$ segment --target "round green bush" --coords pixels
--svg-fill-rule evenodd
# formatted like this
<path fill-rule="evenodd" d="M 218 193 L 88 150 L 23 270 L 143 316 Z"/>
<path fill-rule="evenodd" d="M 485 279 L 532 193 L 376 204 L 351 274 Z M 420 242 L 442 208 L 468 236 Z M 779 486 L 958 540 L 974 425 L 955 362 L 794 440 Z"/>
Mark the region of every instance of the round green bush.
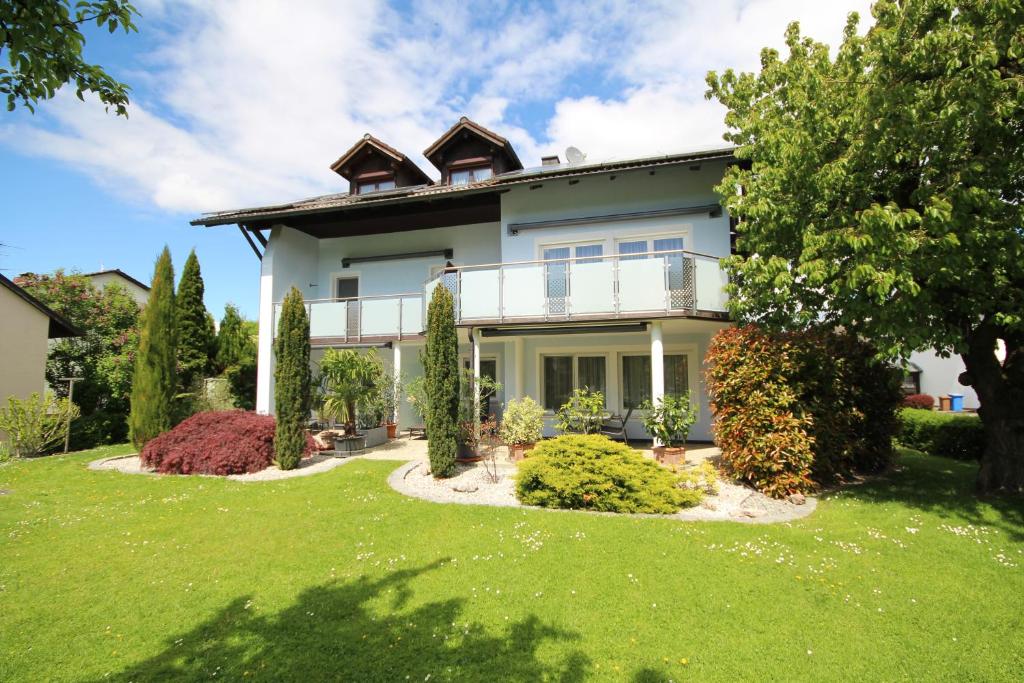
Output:
<path fill-rule="evenodd" d="M 682 507 L 691 507 L 699 503 L 702 497 L 701 491 L 680 488 L 680 477 L 625 445 L 614 442 L 602 436 L 566 435 L 541 442 L 520 465 L 516 477 L 516 494 L 521 503 L 545 507 L 633 513 L 674 513 Z"/>

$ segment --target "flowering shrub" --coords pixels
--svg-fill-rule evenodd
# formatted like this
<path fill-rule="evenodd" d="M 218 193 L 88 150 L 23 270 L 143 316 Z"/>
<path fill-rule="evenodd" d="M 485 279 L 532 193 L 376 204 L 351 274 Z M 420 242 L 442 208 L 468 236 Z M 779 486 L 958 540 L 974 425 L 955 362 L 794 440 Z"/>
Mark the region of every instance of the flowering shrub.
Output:
<path fill-rule="evenodd" d="M 544 412 L 543 408 L 529 396 L 521 399 L 510 399 L 504 411 L 500 431 L 500 436 L 504 443 L 511 445 L 520 445 L 536 443 L 542 438 L 544 424 L 543 420 Z"/>
<path fill-rule="evenodd" d="M 162 473 L 227 475 L 254 472 L 267 468 L 274 460 L 274 439 L 276 422 L 274 417 L 239 410 L 199 412 L 170 430 L 147 442 L 141 454 L 142 463 Z M 305 455 L 317 449 L 307 434 Z"/>
<path fill-rule="evenodd" d="M 904 407 L 925 410 L 932 410 L 935 405 L 935 399 L 931 395 L 925 394 L 912 394 L 904 397 L 902 404 Z"/>
<path fill-rule="evenodd" d="M 625 445 L 597 435 L 566 435 L 541 442 L 531 453 L 531 457 L 520 464 L 516 476 L 516 495 L 523 504 L 555 508 L 584 509 L 615 512 L 672 513 L 683 507 L 690 507 L 699 503 L 703 495 L 701 490 L 680 487 L 680 477 Z"/>
<path fill-rule="evenodd" d="M 852 336 L 818 331 L 772 335 L 752 326 L 723 330 L 716 335 L 708 352 L 708 377 L 716 434 L 726 472 L 775 497 L 813 490 L 818 484 L 833 481 L 855 472 L 877 472 L 889 465 L 893 458 L 892 439 L 898 429 L 896 413 L 900 400 L 898 372 L 874 359 L 874 349 Z"/>

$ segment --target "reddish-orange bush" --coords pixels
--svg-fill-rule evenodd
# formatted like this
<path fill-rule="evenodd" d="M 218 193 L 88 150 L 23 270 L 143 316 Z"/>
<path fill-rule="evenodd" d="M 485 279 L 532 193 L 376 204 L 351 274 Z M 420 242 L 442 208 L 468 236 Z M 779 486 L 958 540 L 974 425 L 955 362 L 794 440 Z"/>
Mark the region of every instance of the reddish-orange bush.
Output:
<path fill-rule="evenodd" d="M 273 444 L 276 424 L 274 417 L 240 410 L 203 412 L 193 415 L 172 429 L 149 441 L 140 455 L 143 464 L 162 473 L 228 475 L 261 471 L 274 462 Z M 306 455 L 315 450 L 311 437 L 307 437 Z"/>
<path fill-rule="evenodd" d="M 893 455 L 892 439 L 898 429 L 896 414 L 901 398 L 898 371 L 875 358 L 874 348 L 852 335 L 818 330 L 773 335 L 753 326 L 723 330 L 713 340 L 707 356 L 709 386 L 716 433 L 725 466 L 730 473 L 770 495 L 778 497 L 842 479 L 854 473 L 878 472 L 890 465 Z"/>
<path fill-rule="evenodd" d="M 935 405 L 935 399 L 931 395 L 925 394 L 911 394 L 904 397 L 903 402 L 904 407 L 927 410 L 932 410 Z"/>

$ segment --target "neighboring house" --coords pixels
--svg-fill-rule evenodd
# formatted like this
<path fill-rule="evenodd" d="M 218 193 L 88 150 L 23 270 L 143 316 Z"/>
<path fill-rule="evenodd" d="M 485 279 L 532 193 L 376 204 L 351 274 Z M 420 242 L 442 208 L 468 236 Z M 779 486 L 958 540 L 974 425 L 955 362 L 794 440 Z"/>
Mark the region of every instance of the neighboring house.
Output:
<path fill-rule="evenodd" d="M 123 287 L 141 307 L 145 306 L 149 297 L 150 287 L 119 269 L 108 269 L 95 272 L 82 274 L 89 279 L 97 289 L 104 289 L 108 284 L 115 283 Z"/>
<path fill-rule="evenodd" d="M 372 136 L 366 135 L 330 166 L 348 182 L 349 191 L 285 204 L 204 215 L 193 225 L 237 225 L 261 260 L 257 411 L 272 412 L 275 313 L 290 287 L 298 287 L 308 302 L 314 363 L 326 347 L 380 347 L 383 358 L 407 380 L 421 374 L 425 305 L 435 287 L 446 286 L 453 291 L 463 364 L 502 382 L 499 404 L 513 397 L 533 396 L 551 413 L 578 387 L 603 390 L 609 411 L 622 414 L 653 397 L 690 390 L 701 412 L 690 437 L 711 440 L 711 419 L 702 363 L 712 335 L 729 324 L 719 259 L 730 254 L 730 220 L 713 189 L 734 157 L 732 148 L 708 149 L 640 159 L 592 164 L 574 150 L 569 164 L 547 156 L 540 166 L 525 169 L 507 139 L 463 117 L 423 153 L 441 176 L 435 183 L 405 155 Z M 630 438 L 646 436 L 636 411 L 629 424 Z M 399 421 L 405 427 L 418 421 L 404 402 Z"/>
<path fill-rule="evenodd" d="M 44 393 L 47 387 L 45 372 L 49 344 L 47 340 L 59 337 L 78 336 L 82 333 L 63 317 L 53 311 L 3 275 L 0 275 L 0 318 L 3 322 L 3 332 L 0 336 L 0 401 L 6 402 L 8 397 L 24 398 L 35 392 Z"/>

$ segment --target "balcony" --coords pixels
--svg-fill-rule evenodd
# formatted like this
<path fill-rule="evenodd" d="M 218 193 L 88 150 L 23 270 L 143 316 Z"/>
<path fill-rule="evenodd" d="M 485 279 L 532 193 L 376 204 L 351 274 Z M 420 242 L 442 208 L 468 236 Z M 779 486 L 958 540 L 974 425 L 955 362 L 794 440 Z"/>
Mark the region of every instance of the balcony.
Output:
<path fill-rule="evenodd" d="M 425 301 L 429 301 L 435 286 L 445 286 L 453 293 L 457 323 L 462 324 L 492 324 L 518 322 L 591 320 L 646 317 L 719 316 L 724 313 L 727 298 L 723 288 L 727 280 L 718 258 L 681 250 L 670 250 L 633 254 L 531 261 L 451 268 L 425 285 Z"/>
<path fill-rule="evenodd" d="M 305 304 L 310 323 L 310 336 L 313 340 L 324 339 L 334 343 L 360 343 L 421 337 L 424 327 L 424 305 L 422 295 L 417 293 L 363 297 L 347 300 L 307 300 Z M 274 321 L 273 328 L 276 336 L 281 303 L 274 305 Z"/>

